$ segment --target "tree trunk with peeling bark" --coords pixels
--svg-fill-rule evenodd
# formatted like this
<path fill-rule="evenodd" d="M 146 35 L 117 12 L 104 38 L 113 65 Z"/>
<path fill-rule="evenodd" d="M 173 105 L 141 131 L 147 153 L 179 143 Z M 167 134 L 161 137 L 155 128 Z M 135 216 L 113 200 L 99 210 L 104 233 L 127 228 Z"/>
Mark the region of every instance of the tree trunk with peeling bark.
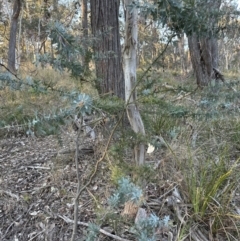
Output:
<path fill-rule="evenodd" d="M 190 36 L 188 36 L 188 42 L 191 59 L 193 67 L 196 77 L 197 81 L 197 85 L 200 87 L 207 86 L 213 77 L 213 68 L 218 68 L 218 53 L 217 42 L 216 38 L 212 37 L 213 38 L 202 38 L 198 37 L 196 33 L 195 33 Z"/>
<path fill-rule="evenodd" d="M 137 9 L 134 5 L 132 0 L 125 0 L 126 13 L 125 32 L 125 39 L 123 57 L 123 65 L 125 81 L 125 99 L 127 106 L 127 113 L 129 121 L 134 132 L 138 134 L 145 135 L 145 131 L 142 119 L 136 102 L 137 100 L 136 86 L 137 82 L 136 78 L 137 60 L 137 54 L 138 32 L 138 25 L 137 18 L 138 14 Z M 134 150 L 134 156 L 135 162 L 139 165 L 143 165 L 145 161 L 145 145 L 142 143 L 135 145 Z"/>
<path fill-rule="evenodd" d="M 214 76 L 214 69 L 218 69 L 218 63 L 219 59 L 218 52 L 218 45 L 216 36 L 216 32 L 217 17 L 212 13 L 218 11 L 219 11 L 222 0 L 211 0 L 203 6 L 205 10 L 209 17 L 206 19 L 208 28 L 206 32 L 202 33 L 197 33 L 195 32 L 188 36 L 188 43 L 192 64 L 196 77 L 198 86 L 201 87 L 208 85 L 211 80 Z"/>

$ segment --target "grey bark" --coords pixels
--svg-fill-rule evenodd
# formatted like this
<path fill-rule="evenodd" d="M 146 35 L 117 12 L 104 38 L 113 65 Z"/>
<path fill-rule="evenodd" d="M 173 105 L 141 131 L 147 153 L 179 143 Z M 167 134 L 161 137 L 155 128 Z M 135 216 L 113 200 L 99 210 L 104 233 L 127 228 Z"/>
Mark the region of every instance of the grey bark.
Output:
<path fill-rule="evenodd" d="M 13 6 L 13 10 L 11 19 L 10 36 L 9 42 L 8 61 L 8 66 L 9 70 L 15 73 L 16 71 L 15 63 L 16 57 L 16 44 L 17 28 L 18 20 L 21 8 L 21 0 L 15 0 Z"/>
<path fill-rule="evenodd" d="M 209 83 L 211 75 L 212 74 L 209 75 L 210 70 L 212 66 L 209 58 L 210 56 L 207 50 L 208 49 L 202 49 L 207 47 L 205 43 L 202 47 L 200 41 L 196 34 L 191 34 L 193 35 L 188 37 L 188 42 L 191 59 L 193 68 L 196 76 L 197 84 L 199 87 L 205 86 Z"/>
<path fill-rule="evenodd" d="M 180 61 L 181 73 L 184 74 L 185 74 L 186 70 L 185 57 L 184 42 L 185 41 L 184 36 L 184 34 L 181 34 L 179 37 L 178 46 Z"/>
<path fill-rule="evenodd" d="M 88 47 L 87 43 L 88 37 L 88 15 L 87 17 L 88 11 L 88 5 L 87 7 L 88 0 L 82 0 L 81 5 L 82 19 L 83 37 L 84 37 L 83 44 L 84 48 L 84 52 L 83 56 L 82 61 L 84 68 L 85 71 L 88 70 Z"/>
<path fill-rule="evenodd" d="M 192 35 L 188 36 L 188 42 L 191 59 L 194 71 L 196 75 L 197 85 L 201 87 L 208 85 L 208 84 L 214 76 L 213 77 L 214 73 L 213 69 L 218 69 L 218 61 L 219 61 L 217 40 L 215 30 L 214 31 L 217 21 L 216 17 L 210 11 L 218 11 L 221 4 L 221 0 L 212 0 L 207 2 L 204 6 L 206 13 L 206 17 L 208 14 L 207 24 L 209 26 L 207 32 L 203 33 L 198 33 L 194 32 Z"/>
<path fill-rule="evenodd" d="M 213 68 L 219 69 L 218 68 L 218 63 L 219 59 L 218 54 L 218 50 L 217 39 L 213 37 L 209 38 L 205 37 L 206 38 L 202 38 L 198 37 L 196 33 L 195 33 L 188 37 L 188 42 L 191 59 L 194 71 L 196 75 L 197 83 L 198 86 L 203 87 L 201 86 L 206 86 L 210 82 L 213 77 Z"/>
<path fill-rule="evenodd" d="M 129 121 L 134 132 L 140 134 L 144 136 L 145 132 L 144 126 L 137 104 L 137 96 L 136 87 L 137 81 L 136 77 L 137 63 L 137 56 L 138 34 L 138 25 L 137 18 L 138 14 L 136 6 L 132 7 L 129 6 L 133 5 L 133 0 L 125 0 L 126 13 L 125 32 L 124 50 L 123 57 L 124 68 L 125 86 L 125 99 L 127 107 L 127 113 Z M 135 145 L 134 150 L 134 158 L 137 165 L 143 165 L 145 161 L 145 147 L 144 143 L 140 143 Z"/>

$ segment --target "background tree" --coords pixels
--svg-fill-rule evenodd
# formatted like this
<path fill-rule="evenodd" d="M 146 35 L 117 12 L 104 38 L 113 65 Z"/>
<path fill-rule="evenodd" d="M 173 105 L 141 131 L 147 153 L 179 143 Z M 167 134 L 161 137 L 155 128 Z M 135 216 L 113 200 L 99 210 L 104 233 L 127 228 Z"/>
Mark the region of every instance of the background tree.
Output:
<path fill-rule="evenodd" d="M 217 34 L 218 28 L 217 28 L 219 9 L 220 11 L 221 0 L 216 1 L 216 0 L 208 1 L 201 5 L 196 3 L 193 7 L 197 9 L 201 6 L 203 13 L 206 16 L 202 31 L 200 32 L 196 30 L 188 34 L 188 44 L 192 63 L 194 71 L 195 72 L 198 86 L 203 86 L 207 85 L 213 77 L 213 69 L 218 69 L 218 61 L 219 63 L 218 51 Z M 198 18 L 197 16 L 194 17 Z"/>
<path fill-rule="evenodd" d="M 17 28 L 18 20 L 21 9 L 21 4 L 22 6 L 21 0 L 15 0 L 13 6 L 12 16 L 11 19 L 10 36 L 9 41 L 8 60 L 8 68 L 13 72 L 17 71 L 16 70 L 15 64 L 16 62 L 16 46 Z"/>
<path fill-rule="evenodd" d="M 220 25 L 221 26 L 221 30 L 219 34 L 219 41 L 218 39 L 219 47 L 219 56 L 220 64 L 224 69 L 226 71 L 233 70 L 231 71 L 236 72 L 240 69 L 239 60 L 239 52 L 240 54 L 239 48 L 240 40 L 239 36 L 240 30 L 240 24 L 238 16 L 239 14 L 238 9 L 237 11 L 237 6 L 232 4 L 232 5 L 225 3 L 221 8 L 225 13 L 220 20 L 219 26 Z"/>
<path fill-rule="evenodd" d="M 92 32 L 95 38 L 94 46 L 95 58 L 96 71 L 97 81 L 97 86 L 101 94 L 107 93 L 111 93 L 121 98 L 124 98 L 124 82 L 121 59 L 122 58 L 121 53 L 120 37 L 119 28 L 119 8 L 120 0 L 114 0 L 110 1 L 106 0 L 91 0 L 91 20 Z"/>
<path fill-rule="evenodd" d="M 196 77 L 198 86 L 203 86 L 208 84 L 213 76 L 213 68 L 218 69 L 218 58 L 217 35 L 219 31 L 218 22 L 223 13 L 220 10 L 222 0 L 212 1 L 203 0 L 199 1 L 183 1 L 179 3 L 172 1 L 159 0 L 161 1 L 156 1 L 158 5 L 158 9 L 162 11 L 160 16 L 157 11 L 155 14 L 155 18 L 160 18 L 163 24 L 169 28 L 172 31 L 178 34 L 179 38 L 185 33 L 188 38 L 188 44 L 193 67 Z"/>

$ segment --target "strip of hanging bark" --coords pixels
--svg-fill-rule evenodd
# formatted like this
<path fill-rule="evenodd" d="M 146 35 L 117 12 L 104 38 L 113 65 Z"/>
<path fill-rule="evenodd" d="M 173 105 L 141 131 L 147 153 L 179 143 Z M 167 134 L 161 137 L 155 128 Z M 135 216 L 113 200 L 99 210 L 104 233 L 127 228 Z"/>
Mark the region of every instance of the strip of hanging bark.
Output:
<path fill-rule="evenodd" d="M 213 68 L 215 80 L 219 80 L 219 79 L 223 82 L 225 82 L 224 76 L 218 69 L 214 68 Z"/>
<path fill-rule="evenodd" d="M 137 95 L 136 88 L 137 82 L 136 78 L 137 56 L 138 32 L 137 24 L 138 22 L 138 11 L 132 0 L 125 0 L 126 13 L 125 32 L 125 39 L 123 55 L 123 60 L 125 83 L 125 98 L 127 114 L 129 121 L 133 131 L 138 134 L 145 136 L 145 131 L 144 126 L 137 104 L 136 105 L 137 99 Z M 134 158 L 137 165 L 143 165 L 145 161 L 145 147 L 144 143 L 135 144 L 134 151 Z"/>

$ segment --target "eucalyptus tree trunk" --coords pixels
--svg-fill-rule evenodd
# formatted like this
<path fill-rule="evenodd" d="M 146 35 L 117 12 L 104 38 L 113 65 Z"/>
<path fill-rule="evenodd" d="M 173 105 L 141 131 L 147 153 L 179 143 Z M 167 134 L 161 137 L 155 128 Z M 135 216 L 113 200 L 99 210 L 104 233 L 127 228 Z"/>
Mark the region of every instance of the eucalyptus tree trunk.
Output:
<path fill-rule="evenodd" d="M 222 0 L 211 0 L 203 5 L 204 10 L 208 16 L 206 20 L 206 24 L 208 27 L 207 31 L 203 33 L 198 33 L 194 32 L 188 36 L 188 44 L 192 63 L 193 67 L 196 77 L 197 81 L 197 85 L 201 87 L 208 85 L 208 84 L 214 76 L 214 69 L 218 69 L 218 63 L 219 59 L 218 52 L 218 45 L 215 31 L 216 27 L 217 19 L 216 12 L 219 11 Z"/>
<path fill-rule="evenodd" d="M 9 42 L 8 59 L 8 66 L 9 70 L 15 73 L 16 71 L 16 66 L 15 68 L 16 60 L 16 44 L 17 28 L 18 20 L 21 9 L 21 0 L 15 0 L 13 6 L 13 10 L 11 19 L 10 34 Z"/>
<path fill-rule="evenodd" d="M 137 57 L 138 32 L 138 25 L 137 18 L 138 14 L 136 6 L 134 6 L 134 0 L 125 0 L 126 15 L 125 30 L 125 37 L 123 57 L 123 63 L 125 82 L 125 99 L 127 107 L 127 113 L 129 121 L 134 132 L 138 134 L 145 135 L 145 131 L 142 119 L 136 102 L 137 100 L 136 86 L 137 82 L 136 79 Z M 135 145 L 134 150 L 134 159 L 138 165 L 143 165 L 145 161 L 145 145 L 142 143 Z"/>
<path fill-rule="evenodd" d="M 104 94 L 108 93 L 119 97 L 124 99 L 124 82 L 121 59 L 122 59 L 121 52 L 120 38 L 119 23 L 119 6 L 120 0 L 91 0 L 91 20 L 92 32 L 95 38 L 94 48 L 95 56 L 95 60 L 97 80 L 96 84 L 100 94 Z"/>
<path fill-rule="evenodd" d="M 189 50 L 191 58 L 193 68 L 196 76 L 197 84 L 199 87 L 206 86 L 208 83 L 210 79 L 210 76 L 208 75 L 207 68 L 208 66 L 206 65 L 204 60 L 202 56 L 201 55 L 202 50 L 200 45 L 199 40 L 196 34 L 195 33 L 188 37 L 188 42 Z"/>

